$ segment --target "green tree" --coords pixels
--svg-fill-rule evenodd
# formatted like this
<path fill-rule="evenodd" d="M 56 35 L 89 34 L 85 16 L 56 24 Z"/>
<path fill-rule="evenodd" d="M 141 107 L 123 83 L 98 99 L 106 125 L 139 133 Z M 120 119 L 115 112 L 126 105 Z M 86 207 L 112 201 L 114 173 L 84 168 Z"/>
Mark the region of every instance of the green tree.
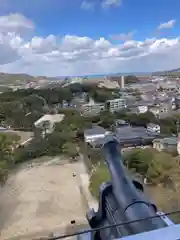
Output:
<path fill-rule="evenodd" d="M 180 172 L 179 169 L 177 162 L 170 154 L 164 152 L 160 152 L 155 154 L 150 164 L 146 175 L 149 181 L 150 182 L 154 184 L 162 184 L 166 187 L 170 186 L 171 188 L 175 181 L 176 183 L 177 181 L 177 177 Z"/>
<path fill-rule="evenodd" d="M 68 156 L 73 159 L 77 159 L 76 158 L 78 155 L 78 150 L 76 144 L 70 142 L 66 142 L 62 147 L 62 153 Z"/>
<path fill-rule="evenodd" d="M 92 174 L 90 178 L 89 190 L 90 190 L 93 195 L 93 196 L 98 197 L 99 195 L 99 188 L 101 184 L 105 182 L 110 180 L 111 179 L 110 176 L 109 172 L 106 165 L 102 165 L 98 167 L 95 170 Z"/>
<path fill-rule="evenodd" d="M 111 128 L 115 121 L 115 115 L 112 113 L 108 111 L 105 111 L 101 113 L 100 116 L 100 120 L 99 125 L 103 127 L 104 128 Z"/>
<path fill-rule="evenodd" d="M 11 134 L 1 133 L 0 136 L 0 180 L 1 184 L 4 184 L 7 178 L 9 170 L 9 168 L 13 165 L 14 161 L 14 149 L 17 145 L 19 140 L 19 136 L 15 135 L 16 134 Z"/>
<path fill-rule="evenodd" d="M 139 81 L 139 79 L 134 75 L 127 75 L 129 76 L 125 76 L 125 83 L 128 84 L 138 83 Z"/>
<path fill-rule="evenodd" d="M 135 149 L 128 153 L 126 154 L 124 159 L 126 167 L 129 169 L 134 169 L 138 174 L 139 172 L 142 176 L 146 176 L 149 166 L 150 165 L 153 158 L 153 151 L 148 149 Z"/>

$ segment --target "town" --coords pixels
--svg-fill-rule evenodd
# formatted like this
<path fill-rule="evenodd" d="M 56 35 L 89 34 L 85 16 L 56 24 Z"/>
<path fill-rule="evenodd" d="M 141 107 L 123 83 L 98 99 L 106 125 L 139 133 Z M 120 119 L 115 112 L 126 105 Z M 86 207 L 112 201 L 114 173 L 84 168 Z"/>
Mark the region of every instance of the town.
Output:
<path fill-rule="evenodd" d="M 108 139 L 115 139 L 124 157 L 124 162 L 130 174 L 146 185 L 149 196 L 165 211 L 179 205 L 178 195 L 180 142 L 179 138 L 180 104 L 180 78 L 177 73 L 157 73 L 147 76 L 124 75 L 108 76 L 97 79 L 79 78 L 70 78 L 56 81 L 46 79 L 46 84 L 41 85 L 42 82 L 29 82 L 24 85 L 6 85 L 7 89 L 1 92 L 0 97 L 0 136 L 1 152 L 3 161 L 0 166 L 1 192 L 0 202 L 2 207 L 1 214 L 4 224 L 0 225 L 2 239 L 9 239 L 13 236 L 29 239 L 46 236 L 52 233 L 56 236 L 61 232 L 71 232 L 86 226 L 85 213 L 90 206 L 97 210 L 97 200 L 100 184 L 109 179 L 109 175 L 102 155 L 101 148 Z M 13 206 L 13 217 L 8 217 L 11 213 L 11 206 Z M 164 195 L 170 196 L 164 201 Z M 21 207 L 22 215 L 18 215 Z M 180 220 L 177 215 L 176 222 Z M 20 81 L 25 83 L 25 79 Z M 13 197 L 9 198 L 10 193 Z"/>
<path fill-rule="evenodd" d="M 0 0 L 0 240 L 55 240 L 59 239 L 78 240 L 180 240 L 180 60 L 180 13 L 180 1 L 108 0 Z"/>

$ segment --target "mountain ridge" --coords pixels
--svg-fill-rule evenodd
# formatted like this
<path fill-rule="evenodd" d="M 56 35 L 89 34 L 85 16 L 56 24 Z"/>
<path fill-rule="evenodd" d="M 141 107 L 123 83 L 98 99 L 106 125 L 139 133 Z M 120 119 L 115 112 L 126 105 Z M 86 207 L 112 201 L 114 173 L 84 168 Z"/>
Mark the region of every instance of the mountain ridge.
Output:
<path fill-rule="evenodd" d="M 23 73 L 6 73 L 0 72 L 0 84 L 11 84 L 20 83 L 24 82 L 25 83 L 37 81 L 39 80 L 50 81 L 64 80 L 65 78 L 80 77 L 86 77 L 90 79 L 97 78 L 102 78 L 107 76 L 110 77 L 124 75 L 124 76 L 131 75 L 141 76 L 158 75 L 170 75 L 174 76 L 175 75 L 180 76 L 180 68 L 174 68 L 176 69 L 158 71 L 150 72 L 129 72 L 127 73 L 123 72 L 104 74 L 81 75 L 73 76 L 58 76 L 54 77 L 40 76 L 34 76 L 29 74 Z"/>

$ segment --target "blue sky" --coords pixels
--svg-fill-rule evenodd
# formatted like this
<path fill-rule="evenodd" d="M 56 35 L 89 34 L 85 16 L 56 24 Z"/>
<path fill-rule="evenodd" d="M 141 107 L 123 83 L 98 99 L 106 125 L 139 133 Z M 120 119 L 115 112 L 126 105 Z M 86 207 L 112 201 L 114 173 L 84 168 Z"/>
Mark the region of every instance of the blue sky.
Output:
<path fill-rule="evenodd" d="M 112 72 L 137 71 L 151 71 L 176 67 L 180 67 L 179 56 L 180 58 L 180 45 L 179 34 L 180 20 L 179 18 L 180 0 L 153 0 L 149 1 L 145 0 L 85 0 L 30 0 L 1 0 L 0 5 L 0 36 L 7 45 L 7 37 L 9 42 L 5 52 L 3 42 L 0 45 L 3 49 L 4 56 L 11 54 L 17 55 L 13 57 L 6 56 L 8 61 L 3 62 L 0 58 L 0 70 L 14 72 L 24 71 L 36 75 L 64 75 L 95 74 Z M 18 43 L 12 46 L 12 39 Z M 38 58 L 38 63 L 34 63 Z"/>
<path fill-rule="evenodd" d="M 36 23 L 37 27 L 37 33 L 41 35 L 53 34 L 57 35 L 74 34 L 89 36 L 95 38 L 102 36 L 106 37 L 111 34 L 118 34 L 122 32 L 127 32 L 137 30 L 136 38 L 145 38 L 147 35 L 152 36 L 155 29 L 161 22 L 166 22 L 172 19 L 178 20 L 179 17 L 180 1 L 176 0 L 153 0 L 149 1 L 143 0 L 123 0 L 121 6 L 112 6 L 107 9 L 102 9 L 102 2 L 104 1 L 98 0 L 93 1 L 91 0 L 86 1 L 91 4 L 96 3 L 93 10 L 84 10 L 80 7 L 83 1 L 79 0 L 30 0 L 12 0 L 6 5 L 0 10 L 1 15 L 6 15 L 12 12 L 16 12 L 21 13 Z M 172 31 L 168 33 L 176 34 L 176 31 Z"/>

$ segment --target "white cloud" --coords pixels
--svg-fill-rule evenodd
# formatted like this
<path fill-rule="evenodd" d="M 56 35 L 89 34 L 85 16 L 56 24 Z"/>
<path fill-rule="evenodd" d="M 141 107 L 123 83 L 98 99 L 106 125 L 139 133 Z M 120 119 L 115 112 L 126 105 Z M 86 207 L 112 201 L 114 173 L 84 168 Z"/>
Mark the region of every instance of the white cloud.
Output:
<path fill-rule="evenodd" d="M 95 74 L 102 73 L 119 72 L 148 71 L 164 69 L 170 69 L 176 67 L 180 67 L 180 37 L 170 39 L 164 38 L 158 39 L 154 38 L 137 41 L 132 39 L 128 39 L 122 44 L 116 44 L 102 37 L 98 39 L 93 39 L 89 37 L 85 36 L 66 35 L 62 38 L 52 35 L 47 36 L 45 37 L 35 36 L 28 40 L 19 34 L 19 27 L 23 27 L 25 29 L 31 29 L 35 26 L 29 20 L 21 16 L 19 21 L 16 21 L 15 28 L 13 26 L 11 18 L 7 17 L 0 17 L 0 72 L 25 72 L 30 74 L 55 76 L 64 75 Z M 3 20 L 5 24 L 2 24 Z"/>
<path fill-rule="evenodd" d="M 136 32 L 137 31 L 131 31 L 133 32 L 123 33 L 119 34 L 110 36 L 112 39 L 117 40 L 126 41 L 131 40 Z"/>
<path fill-rule="evenodd" d="M 34 24 L 29 20 L 22 15 L 21 15 L 17 13 L 15 14 L 11 14 L 7 16 L 1 16 L 0 19 L 0 32 L 5 32 L 5 33 L 9 32 L 13 32 L 20 33 L 29 30 L 33 30 L 34 28 Z"/>
<path fill-rule="evenodd" d="M 84 10 L 93 10 L 95 6 L 95 4 L 96 3 L 92 2 L 86 0 L 81 3 L 81 8 Z"/>
<path fill-rule="evenodd" d="M 167 21 L 169 22 L 162 23 L 158 26 L 158 30 L 167 29 L 173 28 L 176 23 L 176 20 L 172 19 L 174 20 Z"/>
<path fill-rule="evenodd" d="M 121 6 L 122 2 L 122 0 L 105 0 L 102 2 L 102 6 L 105 8 L 109 7 L 116 6 L 116 7 Z"/>

